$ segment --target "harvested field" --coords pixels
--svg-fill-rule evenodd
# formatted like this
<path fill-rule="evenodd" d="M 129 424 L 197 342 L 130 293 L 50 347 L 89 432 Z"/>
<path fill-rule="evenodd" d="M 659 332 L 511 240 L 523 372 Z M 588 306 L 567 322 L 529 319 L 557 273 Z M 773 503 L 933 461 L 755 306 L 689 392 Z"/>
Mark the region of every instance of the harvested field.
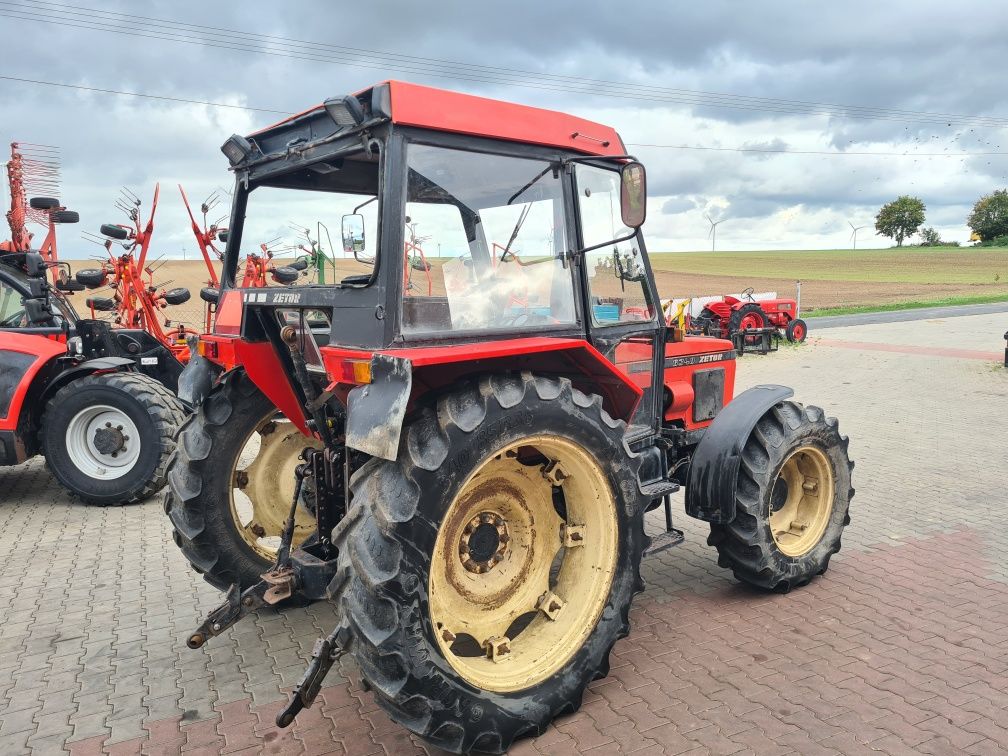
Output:
<path fill-rule="evenodd" d="M 651 255 L 658 287 L 662 297 L 688 297 L 737 292 L 750 286 L 759 291 L 773 290 L 784 296 L 794 296 L 796 279 L 802 279 L 802 308 L 806 309 L 889 304 L 944 299 L 952 297 L 1008 297 L 1008 249 L 941 248 L 937 249 L 910 248 L 901 250 L 840 250 L 692 253 L 658 253 Z M 197 328 L 202 324 L 202 303 L 197 294 L 207 282 L 207 270 L 201 261 L 164 260 L 153 279 L 160 286 L 186 286 L 193 294 L 189 303 L 165 310 L 166 316 Z M 361 267 L 351 262 L 337 266 L 340 274 L 361 273 Z M 426 288 L 422 271 L 413 273 L 418 292 Z M 434 274 L 435 294 L 443 293 L 440 275 Z M 83 297 L 78 295 L 77 306 L 84 313 Z M 278 266 L 290 262 L 277 259 Z M 442 261 L 431 259 L 435 267 Z"/>

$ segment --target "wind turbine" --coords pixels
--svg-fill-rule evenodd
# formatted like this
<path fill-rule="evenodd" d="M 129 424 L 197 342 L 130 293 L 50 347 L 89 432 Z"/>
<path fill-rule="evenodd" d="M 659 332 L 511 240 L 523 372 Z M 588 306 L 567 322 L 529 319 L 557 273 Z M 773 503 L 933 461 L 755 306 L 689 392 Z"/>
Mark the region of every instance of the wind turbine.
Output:
<path fill-rule="evenodd" d="M 852 250 L 856 250 L 856 235 L 858 231 L 868 226 L 864 225 L 855 227 L 849 220 L 848 222 L 852 229 L 852 233 L 851 238 L 853 242 Z"/>
<path fill-rule="evenodd" d="M 705 216 L 710 224 L 710 228 L 709 233 L 707 237 L 712 239 L 712 251 L 715 251 L 716 243 L 716 229 L 718 225 L 726 220 L 726 218 L 722 218 L 722 219 L 716 222 L 711 219 L 709 215 L 705 215 Z"/>

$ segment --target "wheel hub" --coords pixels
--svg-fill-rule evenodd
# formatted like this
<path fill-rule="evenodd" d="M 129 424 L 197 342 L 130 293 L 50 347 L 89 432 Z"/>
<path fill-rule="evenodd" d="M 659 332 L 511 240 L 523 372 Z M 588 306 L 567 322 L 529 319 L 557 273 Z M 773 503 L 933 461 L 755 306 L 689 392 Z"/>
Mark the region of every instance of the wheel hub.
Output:
<path fill-rule="evenodd" d="M 459 555 L 465 569 L 476 574 L 481 574 L 490 570 L 503 560 L 510 539 L 506 523 L 499 515 L 489 512 L 484 512 L 472 518 L 463 530 L 459 545 Z"/>
<path fill-rule="evenodd" d="M 581 447 L 561 437 L 536 434 L 499 451 L 476 468 L 448 506 L 432 552 L 428 590 L 431 618 L 437 642 L 446 660 L 464 679 L 485 690 L 506 692 L 524 689 L 554 674 L 572 656 L 596 624 L 608 597 L 618 555 L 615 500 L 607 478 L 592 457 Z M 563 518 L 555 505 L 556 488 L 561 488 L 565 503 Z"/>
<path fill-rule="evenodd" d="M 122 430 L 122 426 L 113 427 L 110 423 L 106 423 L 105 427 L 97 429 L 94 434 L 93 444 L 96 450 L 100 453 L 106 455 L 116 454 L 125 447 L 126 437 Z"/>

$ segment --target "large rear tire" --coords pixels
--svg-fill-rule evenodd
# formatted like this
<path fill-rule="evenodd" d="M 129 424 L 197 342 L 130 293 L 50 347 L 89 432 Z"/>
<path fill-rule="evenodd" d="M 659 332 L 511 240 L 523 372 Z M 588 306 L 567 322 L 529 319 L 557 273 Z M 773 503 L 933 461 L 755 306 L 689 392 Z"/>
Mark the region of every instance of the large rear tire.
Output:
<path fill-rule="evenodd" d="M 764 589 L 783 592 L 805 584 L 826 571 L 831 556 L 840 550 L 842 531 L 849 522 L 849 502 L 855 491 L 851 486 L 852 463 L 847 453 L 848 439 L 839 433 L 836 418 L 827 418 L 821 409 L 786 400 L 767 411 L 757 423 L 743 447 L 736 486 L 734 519 L 726 524 L 712 524 L 708 543 L 718 549 L 720 566 L 729 568 L 739 580 Z"/>
<path fill-rule="evenodd" d="M 295 487 L 294 467 L 303 448 L 318 444 L 285 419 L 242 370 L 228 372 L 181 429 L 169 472 L 164 507 L 174 527 L 174 540 L 195 570 L 217 589 L 226 590 L 235 582 L 244 588 L 256 583 L 274 562 L 283 524 L 288 514 Z M 294 544 L 298 545 L 314 531 L 316 521 L 301 505 L 296 514 Z"/>
<path fill-rule="evenodd" d="M 729 336 L 750 329 L 761 329 L 767 327 L 767 318 L 765 313 L 758 304 L 749 302 L 734 310 L 729 317 L 728 326 Z M 746 344 L 754 344 L 759 342 L 759 336 L 745 336 Z"/>
<path fill-rule="evenodd" d="M 567 381 L 523 375 L 495 376 L 441 398 L 436 408 L 424 409 L 404 428 L 397 462 L 373 459 L 352 476 L 352 506 L 333 534 L 339 550 L 339 571 L 331 589 L 351 629 L 353 654 L 379 705 L 395 720 L 432 744 L 453 752 L 504 752 L 516 739 L 539 734 L 554 718 L 578 709 L 587 683 L 608 674 L 610 649 L 628 630 L 631 598 L 644 587 L 638 570 L 646 539 L 643 530 L 644 499 L 638 484 L 639 459 L 624 444 L 625 424 L 607 415 L 598 396 L 585 396 Z"/>
<path fill-rule="evenodd" d="M 185 409 L 163 384 L 145 375 L 125 372 L 89 375 L 72 381 L 58 391 L 48 402 L 42 422 L 42 447 L 48 466 L 60 483 L 87 503 L 99 505 L 126 504 L 146 498 L 164 486 L 175 434 L 185 418 Z"/>

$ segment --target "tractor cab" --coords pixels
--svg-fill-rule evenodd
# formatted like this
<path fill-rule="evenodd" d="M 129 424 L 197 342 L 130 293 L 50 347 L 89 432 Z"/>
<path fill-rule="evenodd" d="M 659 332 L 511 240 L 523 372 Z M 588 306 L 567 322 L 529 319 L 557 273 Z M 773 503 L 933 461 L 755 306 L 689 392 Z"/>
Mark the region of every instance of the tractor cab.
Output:
<path fill-rule="evenodd" d="M 226 366 L 236 360 L 234 336 L 257 342 L 276 339 L 287 324 L 313 335 L 307 368 L 328 374 L 342 399 L 355 387 L 353 363 L 377 353 L 410 360 L 414 387 L 428 391 L 514 358 L 527 367 L 565 375 L 573 369 L 585 386 L 601 385 L 608 412 L 629 422 L 631 439 L 656 436 L 670 407 L 691 407 L 694 393 L 717 393 L 703 401 L 716 410 L 731 396 L 733 367 L 723 368 L 719 381 L 693 386 L 693 356 L 733 357 L 730 344 L 704 339 L 669 343 L 641 229 L 647 208 L 645 168 L 628 155 L 618 134 L 611 128 L 568 115 L 392 81 L 349 97 L 337 98 L 247 137 L 232 136 L 222 148 L 238 176 L 213 335 L 204 337 L 204 354 Z M 317 226 L 333 254 L 329 278 L 273 275 L 266 286 L 249 287 L 248 266 L 271 248 L 280 211 L 294 216 L 293 226 Z M 686 429 L 710 418 L 668 417 Z M 276 251 L 277 270 L 291 270 Z M 275 386 L 278 405 L 287 389 Z"/>

